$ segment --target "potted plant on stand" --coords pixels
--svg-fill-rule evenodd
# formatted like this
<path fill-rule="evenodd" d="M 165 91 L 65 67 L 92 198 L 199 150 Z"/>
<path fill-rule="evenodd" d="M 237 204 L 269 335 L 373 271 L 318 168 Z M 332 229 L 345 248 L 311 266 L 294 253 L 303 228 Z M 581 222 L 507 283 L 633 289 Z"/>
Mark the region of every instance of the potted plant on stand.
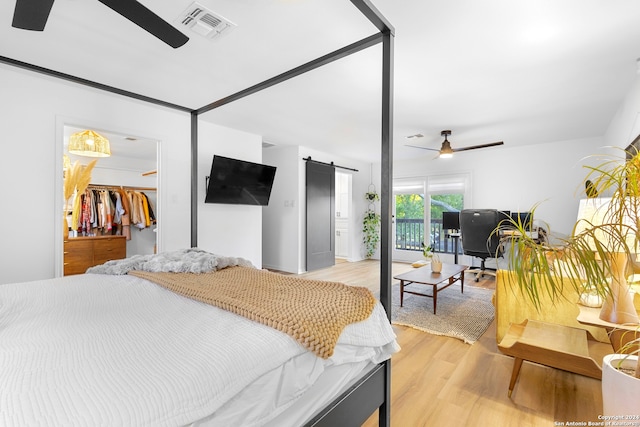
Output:
<path fill-rule="evenodd" d="M 510 235 L 511 250 L 507 257 L 509 268 L 517 277 L 516 284 L 521 294 L 539 310 L 544 296 L 556 301 L 567 282 L 580 294 L 596 295 L 603 301 L 599 317 L 602 323 L 617 328 L 626 328 L 628 332 L 620 334 L 624 342 L 612 342 L 620 353 L 605 357 L 603 367 L 603 403 L 605 415 L 624 415 L 637 413 L 640 397 L 640 366 L 638 360 L 638 347 L 640 343 L 640 333 L 638 311 L 634 303 L 634 295 L 627 281 L 627 275 L 634 270 L 640 271 L 636 256 L 640 249 L 640 155 L 636 152 L 621 159 L 608 159 L 595 166 L 587 166 L 588 172 L 584 182 L 588 198 L 581 200 L 579 215 L 571 236 L 552 247 L 530 236 L 521 224 L 511 220 L 509 225 L 516 230 L 517 239 Z M 627 374 L 617 368 L 631 365 L 633 375 Z"/>

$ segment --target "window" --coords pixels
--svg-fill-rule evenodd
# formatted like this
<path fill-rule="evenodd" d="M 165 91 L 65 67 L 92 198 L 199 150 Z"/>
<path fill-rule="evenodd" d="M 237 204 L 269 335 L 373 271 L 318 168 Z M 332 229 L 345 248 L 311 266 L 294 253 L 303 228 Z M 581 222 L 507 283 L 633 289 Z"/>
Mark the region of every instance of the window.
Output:
<path fill-rule="evenodd" d="M 427 191 L 429 198 L 429 222 L 430 228 L 431 244 L 435 252 L 449 253 L 453 253 L 454 247 L 451 237 L 447 236 L 447 230 L 442 229 L 442 212 L 459 212 L 464 208 L 465 194 L 469 188 L 468 183 L 469 179 L 467 174 L 453 174 L 438 176 L 428 177 L 427 182 Z M 459 252 L 462 248 L 458 248 Z"/>
<path fill-rule="evenodd" d="M 433 247 L 435 252 L 448 253 L 453 253 L 454 247 L 452 239 L 446 236 L 446 231 L 442 229 L 442 211 L 449 211 L 458 212 L 464 208 L 465 197 L 469 190 L 469 174 L 454 174 L 441 176 L 394 179 L 394 232 L 395 242 L 393 256 L 395 260 L 414 261 L 421 255 L 423 242 Z"/>

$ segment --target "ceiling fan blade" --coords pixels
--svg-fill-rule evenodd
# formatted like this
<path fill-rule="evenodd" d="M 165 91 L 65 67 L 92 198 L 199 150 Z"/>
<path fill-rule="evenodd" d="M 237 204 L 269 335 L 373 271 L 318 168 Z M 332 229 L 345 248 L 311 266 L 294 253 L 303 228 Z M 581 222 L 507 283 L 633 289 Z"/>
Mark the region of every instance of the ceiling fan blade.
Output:
<path fill-rule="evenodd" d="M 437 151 L 439 152 L 440 151 L 439 149 L 435 149 L 426 147 L 412 145 L 408 145 L 408 144 L 404 146 L 415 148 L 424 149 L 424 150 Z"/>
<path fill-rule="evenodd" d="M 38 31 L 43 31 L 49 16 L 54 0 L 16 0 L 16 2 L 12 24 L 13 27 L 27 30 Z"/>
<path fill-rule="evenodd" d="M 503 145 L 505 143 L 502 141 L 498 141 L 500 142 L 496 142 L 478 145 L 466 147 L 461 148 L 453 149 L 454 152 L 458 152 L 463 151 L 477 149 L 485 148 L 495 146 Z"/>
<path fill-rule="evenodd" d="M 98 0 L 102 3 L 129 20 L 142 28 L 161 40 L 174 48 L 177 48 L 185 44 L 189 39 L 188 37 L 140 3 L 134 0 Z"/>

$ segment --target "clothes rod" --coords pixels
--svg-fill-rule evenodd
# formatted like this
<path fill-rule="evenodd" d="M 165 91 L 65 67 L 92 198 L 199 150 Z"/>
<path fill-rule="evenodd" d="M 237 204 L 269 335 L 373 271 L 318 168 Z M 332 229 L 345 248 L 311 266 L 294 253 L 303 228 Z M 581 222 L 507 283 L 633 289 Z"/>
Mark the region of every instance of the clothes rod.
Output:
<path fill-rule="evenodd" d="M 157 188 L 153 187 L 145 187 L 125 186 L 107 185 L 93 184 L 89 184 L 87 188 L 91 189 L 100 190 L 116 190 L 123 189 L 121 190 L 142 191 L 157 191 Z"/>
<path fill-rule="evenodd" d="M 358 170 L 356 169 L 342 166 L 336 165 L 333 162 L 329 163 L 322 162 L 315 160 L 312 159 L 311 156 L 306 157 L 308 158 L 303 158 L 303 160 L 308 161 L 309 161 L 320 164 L 329 165 L 338 168 L 353 171 L 358 172 Z"/>

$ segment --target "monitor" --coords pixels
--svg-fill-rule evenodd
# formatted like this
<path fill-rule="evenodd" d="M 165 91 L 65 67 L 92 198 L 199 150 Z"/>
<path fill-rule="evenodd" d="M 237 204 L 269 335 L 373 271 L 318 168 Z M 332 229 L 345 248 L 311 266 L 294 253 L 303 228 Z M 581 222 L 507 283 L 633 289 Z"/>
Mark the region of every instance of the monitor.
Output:
<path fill-rule="evenodd" d="M 511 217 L 514 222 L 521 225 L 526 231 L 531 231 L 532 227 L 532 216 L 531 212 L 511 212 Z"/>
<path fill-rule="evenodd" d="M 511 211 L 509 210 L 498 210 L 499 225 L 501 229 L 509 228 L 513 228 L 513 227 L 510 220 L 511 220 Z"/>
<path fill-rule="evenodd" d="M 446 230 L 460 230 L 460 223 L 459 219 L 460 215 L 459 212 L 452 212 L 446 211 L 442 213 L 442 228 Z"/>

